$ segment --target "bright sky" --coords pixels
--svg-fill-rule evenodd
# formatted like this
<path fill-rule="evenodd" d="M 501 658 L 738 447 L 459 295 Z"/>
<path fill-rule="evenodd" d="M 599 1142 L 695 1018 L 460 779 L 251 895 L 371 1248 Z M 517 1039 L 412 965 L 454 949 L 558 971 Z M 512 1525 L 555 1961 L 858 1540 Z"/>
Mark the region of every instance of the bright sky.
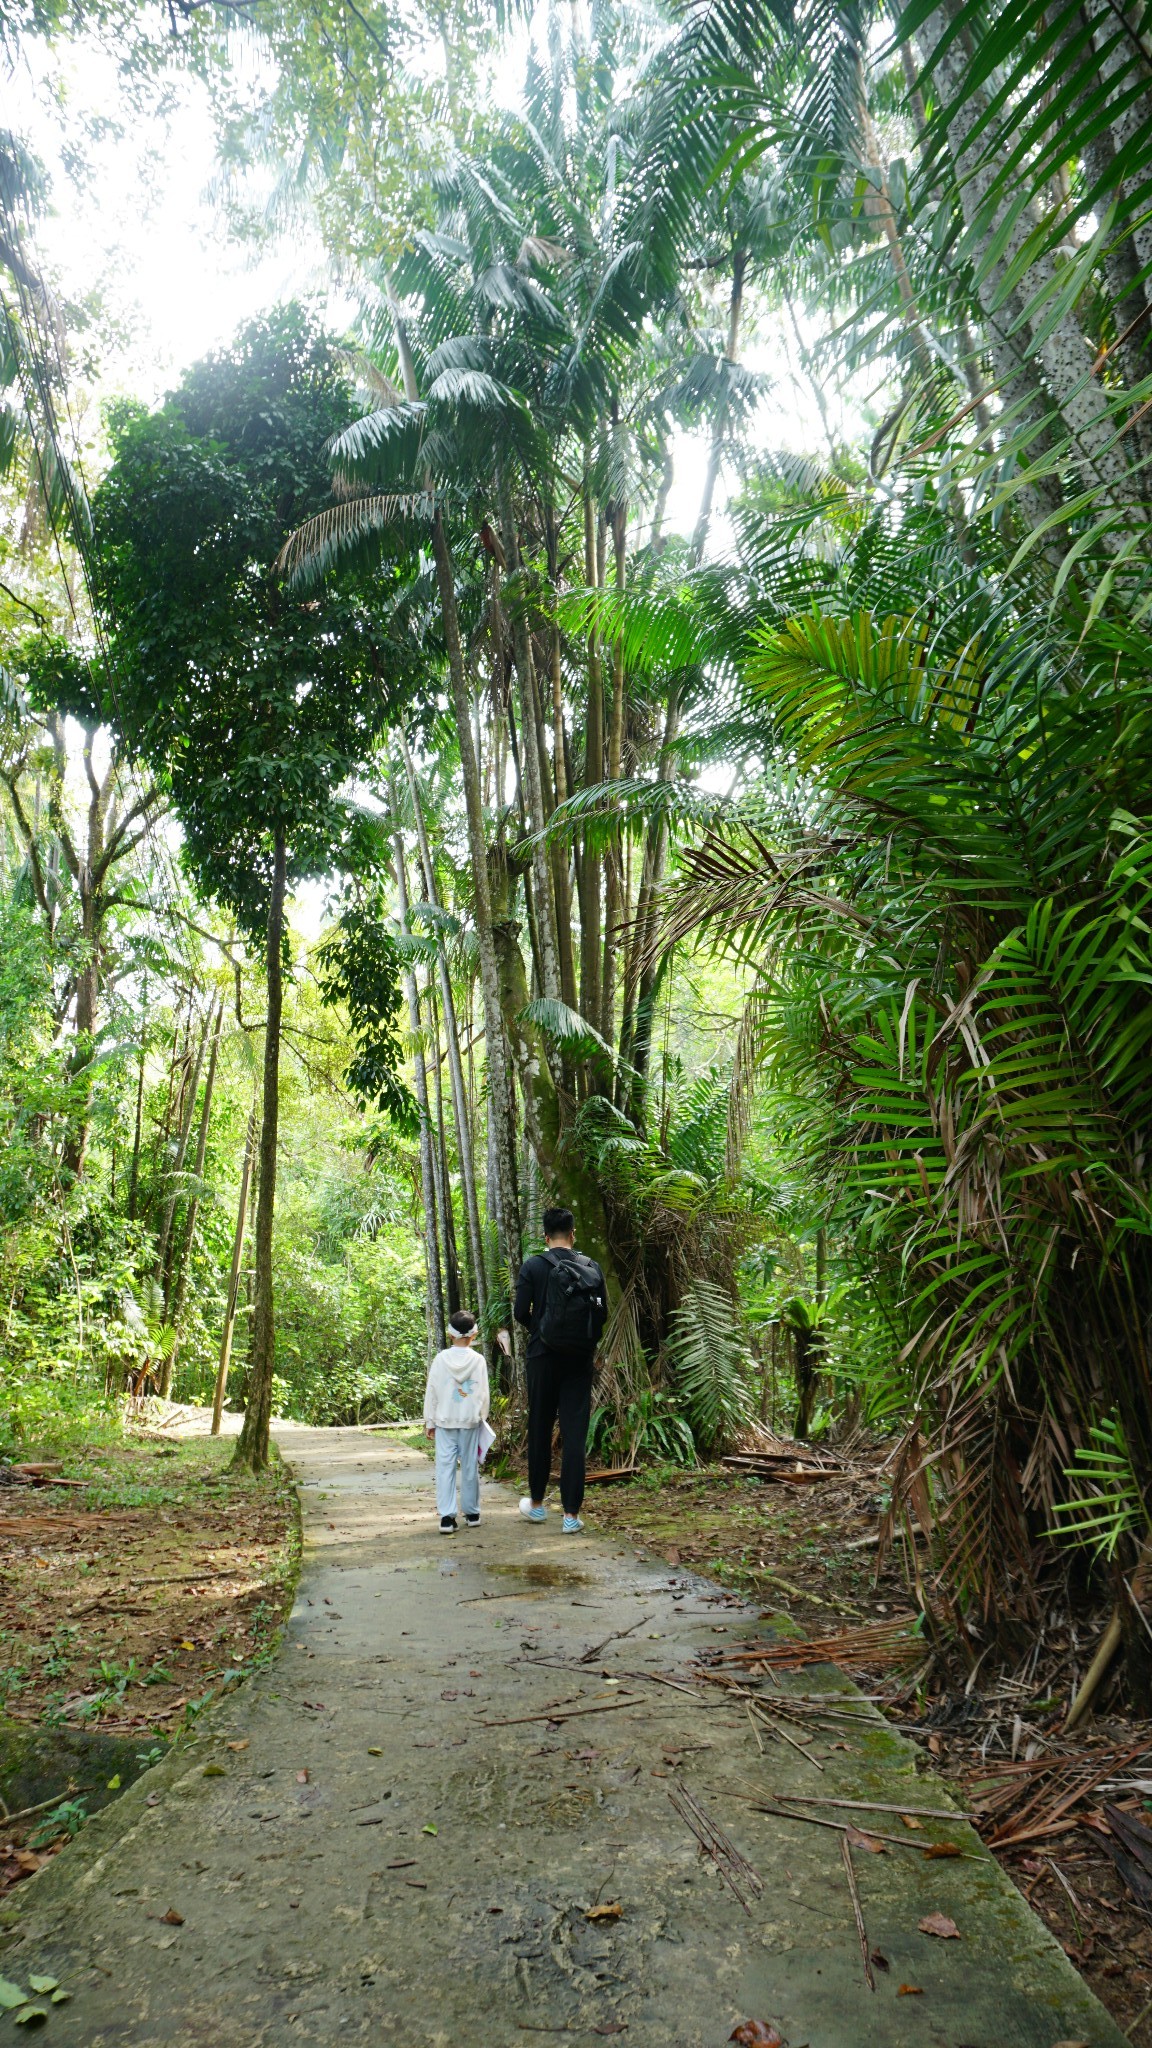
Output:
<path fill-rule="evenodd" d="M 122 102 L 114 62 L 84 40 L 63 48 L 50 65 L 64 104 L 55 106 L 46 81 L 47 65 L 35 53 L 5 85 L 5 119 L 27 139 L 50 175 L 51 210 L 38 231 L 38 248 L 63 293 L 76 299 L 99 293 L 111 330 L 103 350 L 103 383 L 154 402 L 176 379 L 184 367 L 227 339 L 245 318 L 280 299 L 324 290 L 320 241 L 298 231 L 255 259 L 229 238 L 209 192 L 215 169 L 212 127 L 205 89 L 193 78 L 179 82 L 173 112 L 141 120 Z M 79 185 L 63 166 L 62 148 L 82 128 L 90 132 L 84 148 L 93 174 Z M 115 124 L 101 134 L 91 132 L 108 120 Z"/>
<path fill-rule="evenodd" d="M 257 254 L 231 239 L 211 192 L 216 169 L 211 116 L 204 87 L 190 76 L 176 83 L 170 112 L 140 117 L 123 103 L 115 65 L 100 49 L 80 39 L 46 61 L 33 47 L 15 76 L 3 80 L 4 120 L 26 138 L 49 173 L 52 206 L 37 235 L 42 256 L 62 295 L 78 301 L 96 293 L 103 308 L 102 330 L 95 337 L 101 395 L 122 391 L 153 403 L 177 381 L 184 368 L 221 343 L 257 310 L 294 296 L 310 296 L 337 327 L 351 318 L 351 304 L 331 292 L 320 240 L 300 226 Z M 765 409 L 760 429 L 766 441 L 803 450 L 822 445 L 820 421 L 810 393 L 790 377 L 783 347 L 774 336 L 750 351 L 749 360 L 777 380 L 778 398 Z M 675 482 L 667 511 L 670 526 L 690 533 L 698 511 L 706 453 L 706 436 L 677 436 Z M 82 131 L 92 175 L 79 185 L 65 167 L 62 149 Z M 716 521 L 712 545 L 724 544 L 723 514 Z"/>

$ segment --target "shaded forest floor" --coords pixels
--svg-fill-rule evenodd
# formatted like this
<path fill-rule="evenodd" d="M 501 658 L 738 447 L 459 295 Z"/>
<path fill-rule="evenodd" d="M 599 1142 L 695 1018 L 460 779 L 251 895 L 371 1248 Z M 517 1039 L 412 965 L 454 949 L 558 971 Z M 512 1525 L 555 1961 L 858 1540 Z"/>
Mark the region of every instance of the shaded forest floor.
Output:
<path fill-rule="evenodd" d="M 1110 1802 L 1152 1825 L 1152 1725 L 1110 1708 L 1065 1739 L 1059 1729 L 1076 1681 L 1091 1658 L 1092 1625 L 1053 1638 L 1052 1651 L 1034 1679 L 978 1671 L 971 1691 L 955 1672 L 922 1681 L 855 1653 L 847 1662 L 864 1690 L 877 1694 L 892 1723 L 930 1752 L 934 1768 L 953 1782 L 974 1811 L 981 1833 L 1096 1995 L 1139 2048 L 1152 2048 L 1152 1916 L 1138 1904 L 1109 1852 L 1104 1806 Z M 677 1565 L 709 1575 L 742 1596 L 759 1598 L 771 1615 L 788 1615 L 806 1637 L 830 1637 L 914 1615 L 898 1553 L 878 1570 L 874 1540 L 883 1496 L 876 1465 L 864 1457 L 843 1474 L 810 1488 L 789 1488 L 713 1466 L 696 1471 L 651 1467 L 629 1482 L 592 1487 L 585 1510 L 593 1525 Z"/>
<path fill-rule="evenodd" d="M 232 1442 L 211 1439 L 169 1440 L 163 1431 L 145 1427 L 59 1452 L 61 1485 L 23 1485 L 0 1473 L 0 1716 L 0 1776 L 7 1787 L 24 1731 L 39 1730 L 43 1752 L 53 1729 L 125 1740 L 125 1783 L 231 1682 L 270 1659 L 292 1594 L 300 1551 L 296 1492 L 278 1459 L 261 1481 L 231 1469 Z M 100 1796 L 76 1808 L 67 1789 L 55 1808 L 17 1820 L 0 1811 L 0 1893 L 33 1872 L 94 1804 L 104 1803 L 106 1773 L 96 1770 Z"/>

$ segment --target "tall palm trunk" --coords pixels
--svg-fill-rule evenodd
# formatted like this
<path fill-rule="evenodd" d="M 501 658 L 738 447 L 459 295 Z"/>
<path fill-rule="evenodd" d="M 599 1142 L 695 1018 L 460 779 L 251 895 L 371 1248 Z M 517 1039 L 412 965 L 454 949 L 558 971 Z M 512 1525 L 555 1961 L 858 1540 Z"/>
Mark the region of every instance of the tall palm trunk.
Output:
<path fill-rule="evenodd" d="M 610 1045 L 615 1041 L 615 1003 L 617 963 L 621 941 L 620 926 L 624 907 L 622 835 L 618 827 L 608 847 L 605 865 L 605 901 L 599 1030 Z M 625 698 L 623 643 L 618 640 L 613 647 L 611 711 L 608 734 L 607 779 L 613 785 L 620 779 L 622 769 Z M 613 507 L 612 526 L 616 590 L 623 595 L 626 579 L 627 510 L 624 505 Z"/>
<path fill-rule="evenodd" d="M 460 1050 L 460 1033 L 447 956 L 442 933 L 437 932 L 437 964 L 460 1169 L 463 1201 L 477 1310 L 483 1325 L 487 1307 L 486 1265 L 480 1220 L 471 1121 Z M 440 900 L 423 811 L 421 794 L 408 742 L 401 729 L 399 739 L 412 802 L 426 901 L 438 907 Z"/>
<path fill-rule="evenodd" d="M 220 1434 L 238 1300 L 240 1275 L 248 1207 L 250 1185 L 259 1129 L 257 1093 L 254 1089 L 247 1129 L 224 1321 L 214 1394 L 211 1435 Z"/>
<path fill-rule="evenodd" d="M 172 1228 L 179 1195 L 179 1178 L 183 1173 L 191 1132 L 203 1063 L 212 1030 L 212 1008 L 210 1004 L 200 1038 L 191 1074 L 187 1079 L 184 1097 L 180 1112 L 176 1149 L 170 1170 L 172 1185 L 163 1213 L 157 1246 L 155 1271 L 156 1281 L 163 1287 L 166 1310 L 170 1299 L 169 1278 L 169 1254 Z"/>
<path fill-rule="evenodd" d="M 516 1171 L 513 1106 L 502 1030 L 498 973 L 492 928 L 478 740 L 473 739 L 472 712 L 460 633 L 454 564 L 440 503 L 433 512 L 431 540 L 462 769 L 486 1037 L 489 1127 L 494 1157 L 498 1244 L 510 1291 L 521 1250 L 521 1228 Z M 413 402 L 419 398 L 419 387 L 407 330 L 389 280 L 386 291 L 395 331 L 406 398 Z"/>
<path fill-rule="evenodd" d="M 199 1203 L 199 1189 L 204 1176 L 208 1133 L 224 1016 L 224 1000 L 222 996 L 217 1004 L 216 1022 L 205 1085 L 193 1170 L 194 1186 L 189 1201 L 169 1294 L 170 1306 L 166 1309 L 165 1320 L 174 1331 L 174 1341 L 163 1366 L 160 1387 L 162 1398 L 169 1398 L 178 1357 L 187 1280 Z"/>
<path fill-rule="evenodd" d="M 707 542 L 712 516 L 715 490 L 719 475 L 727 434 L 729 408 L 726 395 L 722 394 L 717 405 L 699 513 L 691 544 L 691 559 L 696 564 L 702 559 Z M 729 365 L 736 362 L 743 309 L 748 257 L 747 249 L 737 248 L 733 254 L 725 360 Z"/>
<path fill-rule="evenodd" d="M 439 1203 L 433 1156 L 434 1135 L 430 1115 L 426 1065 L 422 1040 L 419 996 L 414 966 L 410 959 L 405 962 L 404 981 L 420 1127 L 419 1140 L 423 1230 L 426 1270 L 426 1300 L 428 1329 L 433 1351 L 443 1350 L 446 1342 L 443 1288 L 440 1252 Z M 406 864 L 395 785 L 390 781 L 395 859 L 401 928 L 406 937 L 410 935 L 409 895 Z"/>
<path fill-rule="evenodd" d="M 275 1353 L 273 1241 L 278 1145 L 279 1067 L 283 998 L 283 947 L 287 860 L 285 829 L 276 828 L 267 927 L 266 1006 L 262 1118 L 259 1151 L 259 1186 L 255 1229 L 253 1326 L 247 1407 L 234 1458 L 256 1472 L 266 1469 L 269 1459 Z"/>
<path fill-rule="evenodd" d="M 567 855 L 563 844 L 557 840 L 552 847 L 552 866 L 556 913 L 561 992 L 564 1001 L 575 1010 L 579 1000 L 573 944 L 571 913 L 572 908 Z M 553 780 L 556 805 L 562 805 L 567 799 L 568 789 L 560 632 L 553 626 L 550 647 L 553 739 Z"/>
<path fill-rule="evenodd" d="M 586 835 L 578 868 L 578 888 L 581 916 L 581 944 L 580 1005 L 583 1016 L 596 1024 L 601 1014 L 601 910 L 602 860 L 590 835 Z M 604 776 L 603 678 L 601 644 L 595 623 L 589 630 L 587 656 L 587 708 L 584 769 L 584 785 L 587 790 L 600 785 Z M 585 579 L 589 588 L 596 588 L 599 580 L 595 506 L 589 489 L 584 492 Z"/>
<path fill-rule="evenodd" d="M 520 716 L 520 752 L 524 794 L 532 833 L 532 866 L 533 894 L 540 959 L 541 994 L 556 1000 L 560 994 L 556 917 L 550 856 L 543 840 L 546 821 L 541 772 L 541 720 L 530 638 L 524 610 L 524 590 L 516 589 L 510 623 Z M 522 569 L 518 533 L 507 483 L 501 480 L 501 523 L 509 576 L 519 577 Z"/>
<path fill-rule="evenodd" d="M 429 1036 L 429 1066 L 432 1079 L 433 1139 L 433 1166 L 436 1189 L 446 1311 L 449 1316 L 462 1307 L 461 1276 L 457 1249 L 441 1075 L 442 1059 L 435 988 L 430 977 L 423 992 L 423 1001 L 427 1011 Z"/>
<path fill-rule="evenodd" d="M 136 1220 L 137 1208 L 142 1131 L 143 1103 L 147 1046 L 148 998 L 148 976 L 146 971 L 142 978 L 140 1042 L 135 1103 L 133 1144 L 129 1180 L 127 1213 L 130 1221 Z"/>
<path fill-rule="evenodd" d="M 500 1253 L 508 1286 L 521 1251 L 521 1224 L 517 1180 L 513 1115 L 501 1009 L 499 974 L 493 930 L 479 767 L 472 731 L 471 714 L 460 635 L 453 559 L 439 504 L 432 520 L 432 545 L 462 769 L 485 1026 L 488 1104 L 495 1158 Z"/>
<path fill-rule="evenodd" d="M 638 1080 L 620 1081 L 620 1103 L 630 1102 L 633 1115 L 639 1119 L 643 1114 L 643 1089 L 647 1076 L 659 968 L 655 957 L 655 943 L 668 846 L 667 821 L 659 815 L 650 820 L 635 914 L 626 957 L 623 1013 L 620 1043 L 621 1059 L 634 1067 Z M 679 726 L 680 695 L 674 683 L 670 688 L 657 775 L 658 782 L 665 785 L 671 781 Z"/>

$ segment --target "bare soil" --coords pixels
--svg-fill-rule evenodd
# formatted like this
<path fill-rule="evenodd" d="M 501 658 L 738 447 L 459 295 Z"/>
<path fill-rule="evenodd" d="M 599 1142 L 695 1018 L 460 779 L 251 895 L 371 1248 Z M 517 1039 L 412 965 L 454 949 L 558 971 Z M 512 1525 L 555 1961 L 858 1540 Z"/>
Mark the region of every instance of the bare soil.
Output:
<path fill-rule="evenodd" d="M 299 1549 L 297 1495 L 279 1460 L 262 1480 L 230 1468 L 234 1444 L 220 1440 L 171 1441 L 142 1430 L 117 1440 L 82 1447 L 64 1455 L 60 1476 L 82 1485 L 0 1485 L 0 1710 L 12 1741 L 22 1727 L 134 1738 L 145 1758 L 190 1723 L 232 1674 L 249 1672 L 269 1659 L 291 1598 Z M 52 1812 L 0 1824 L 0 1894 L 36 1870 L 67 1836 L 65 1824 L 52 1836 Z"/>

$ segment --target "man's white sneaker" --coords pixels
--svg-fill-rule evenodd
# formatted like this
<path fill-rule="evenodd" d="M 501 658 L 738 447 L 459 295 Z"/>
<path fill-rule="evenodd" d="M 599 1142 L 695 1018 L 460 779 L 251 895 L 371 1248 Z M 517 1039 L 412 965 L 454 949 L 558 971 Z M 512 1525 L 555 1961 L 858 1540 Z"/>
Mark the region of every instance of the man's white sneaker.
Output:
<path fill-rule="evenodd" d="M 547 1510 L 544 1505 L 536 1506 L 528 1496 L 519 1501 L 519 1512 L 522 1517 L 534 1523 L 540 1523 L 546 1520 Z"/>

